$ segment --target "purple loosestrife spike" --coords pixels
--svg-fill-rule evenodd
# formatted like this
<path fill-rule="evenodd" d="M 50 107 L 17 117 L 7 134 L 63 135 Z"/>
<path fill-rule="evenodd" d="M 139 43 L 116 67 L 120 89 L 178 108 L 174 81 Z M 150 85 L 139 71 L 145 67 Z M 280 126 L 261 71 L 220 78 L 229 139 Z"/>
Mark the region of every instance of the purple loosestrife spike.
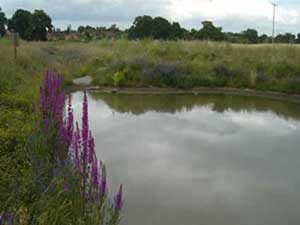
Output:
<path fill-rule="evenodd" d="M 66 117 L 64 113 L 66 98 L 61 88 L 61 77 L 55 73 L 47 71 L 45 77 L 42 87 L 40 89 L 40 105 L 39 105 L 44 128 L 49 129 L 53 122 L 57 133 L 58 141 L 69 151 L 68 154 L 69 158 L 73 164 L 74 170 L 79 172 L 82 176 L 81 179 L 83 186 L 81 187 L 81 191 L 86 201 L 90 204 L 96 200 L 102 201 L 105 197 L 107 193 L 107 184 L 106 167 L 101 162 L 98 162 L 95 152 L 95 143 L 90 130 L 89 129 L 87 92 L 84 93 L 82 108 L 83 113 L 82 117 L 81 130 L 79 127 L 77 122 L 74 130 L 74 119 L 73 110 L 71 104 L 71 99 L 69 96 Z M 122 184 L 115 196 L 115 209 L 117 213 L 122 209 Z M 70 188 L 69 184 L 65 184 L 64 189 L 67 192 Z M 64 161 L 64 157 L 58 159 Z"/>
<path fill-rule="evenodd" d="M 13 213 L 6 212 L 2 212 L 0 215 L 0 225 L 4 224 L 9 225 L 13 225 L 14 220 L 15 216 Z"/>
<path fill-rule="evenodd" d="M 87 166 L 88 146 L 88 141 L 89 135 L 88 137 L 89 132 L 88 117 L 88 109 L 87 96 L 85 91 L 84 93 L 83 106 L 82 125 L 81 138 L 82 136 L 82 154 L 83 172 L 83 184 L 84 190 L 86 187 L 86 177 L 88 175 Z M 85 189 L 84 192 L 86 191 Z"/>
<path fill-rule="evenodd" d="M 89 131 L 88 116 L 88 109 L 87 96 L 85 91 L 84 93 L 83 108 L 82 125 L 82 139 L 83 151 L 87 156 L 88 146 Z"/>
<path fill-rule="evenodd" d="M 122 189 L 122 185 L 120 185 L 119 189 L 114 198 L 115 208 L 115 212 L 118 213 L 122 208 L 123 203 L 123 199 L 121 198 L 123 198 L 122 194 L 123 196 Z"/>
<path fill-rule="evenodd" d="M 72 141 L 71 150 L 74 151 L 70 154 L 72 154 L 75 168 L 78 171 L 80 171 L 80 132 L 79 127 L 77 122 L 76 124 L 76 131 L 74 133 Z"/>
<path fill-rule="evenodd" d="M 94 159 L 92 165 L 92 173 L 91 171 L 93 185 L 96 187 L 98 187 L 99 183 L 98 185 L 98 166 L 97 159 Z"/>
<path fill-rule="evenodd" d="M 92 163 L 93 162 L 93 158 L 95 157 L 94 140 L 92 136 L 91 131 L 89 133 L 89 144 L 88 148 L 89 146 L 88 157 L 88 163 Z"/>
<path fill-rule="evenodd" d="M 102 174 L 100 183 L 99 188 L 99 192 L 100 198 L 103 198 L 105 196 L 106 192 L 107 181 L 106 172 L 106 168 L 104 164 L 102 167 Z"/>
<path fill-rule="evenodd" d="M 66 183 L 65 185 L 64 183 L 64 192 L 69 192 L 70 190 L 70 185 Z"/>

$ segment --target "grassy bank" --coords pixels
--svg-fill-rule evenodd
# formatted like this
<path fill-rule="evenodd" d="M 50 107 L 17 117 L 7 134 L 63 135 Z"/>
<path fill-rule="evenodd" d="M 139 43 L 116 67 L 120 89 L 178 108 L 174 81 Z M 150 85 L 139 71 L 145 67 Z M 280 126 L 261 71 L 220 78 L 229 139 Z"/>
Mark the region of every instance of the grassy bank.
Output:
<path fill-rule="evenodd" d="M 195 42 L 155 42 L 151 41 L 135 42 L 120 41 L 111 44 L 110 46 L 98 42 L 99 46 L 103 45 L 96 58 L 90 58 L 83 74 L 91 74 L 94 78 L 94 84 L 101 85 L 148 86 L 150 85 L 160 87 L 174 87 L 187 89 L 200 86 L 215 87 L 247 88 L 266 91 L 274 91 L 296 93 L 300 93 L 300 68 L 299 64 L 300 54 L 300 50 L 297 46 L 279 45 L 274 47 L 266 45 L 251 46 L 249 45 L 236 45 L 217 43 Z M 97 46 L 97 42 L 89 45 Z"/>
<path fill-rule="evenodd" d="M 187 89 L 200 86 L 213 87 L 247 88 L 264 91 L 275 91 L 291 93 L 300 93 L 300 48 L 296 45 L 237 45 L 220 43 L 193 41 L 189 42 L 181 41 L 172 41 L 164 42 L 148 40 L 138 41 L 116 40 L 117 41 L 103 40 L 89 43 L 71 42 L 51 42 L 45 43 L 29 42 L 22 42 L 19 49 L 19 58 L 16 65 L 11 65 L 6 59 L 2 63 L 4 67 L 8 67 L 11 73 L 20 74 L 19 79 L 23 78 L 22 83 L 26 83 L 25 87 L 43 71 L 45 67 L 55 68 L 70 82 L 72 78 L 87 75 L 93 76 L 93 85 L 110 86 L 149 86 L 182 88 Z M 5 49 L 7 55 L 12 55 L 12 49 L 7 47 L 11 43 L 1 40 L 0 45 L 0 50 Z M 32 79 L 26 79 L 25 73 L 30 75 Z M 0 72 L 4 74 L 5 70 Z"/>
<path fill-rule="evenodd" d="M 68 108 L 68 116 L 64 119 L 64 94 L 61 90 L 60 77 L 48 72 L 47 80 L 43 82 L 40 97 L 39 92 L 41 81 L 45 79 L 44 72 L 47 68 L 55 68 L 62 69 L 64 57 L 51 58 L 43 55 L 44 43 L 21 43 L 17 60 L 13 58 L 10 43 L 6 40 L 1 40 L 0 49 L 1 53 L 0 60 L 0 173 L 0 224 L 18 224 L 22 225 L 37 224 L 104 224 L 118 225 L 122 206 L 122 187 L 121 185 L 113 200 L 114 204 L 106 205 L 112 200 L 107 200 L 106 174 L 104 164 L 98 170 L 98 163 L 91 134 L 88 129 L 88 111 L 87 100 L 83 104 L 85 108 L 83 117 L 85 122 L 84 128 L 78 128 L 74 131 L 71 104 Z M 89 154 L 89 163 L 86 157 L 76 159 L 78 163 L 78 168 L 72 165 L 72 158 L 63 158 L 63 154 L 71 154 L 71 144 L 77 148 L 73 151 L 80 156 Z M 87 147 L 83 146 L 79 140 L 83 140 Z M 68 73 L 64 73 L 66 80 Z M 101 169 L 101 179 L 99 182 Z"/>

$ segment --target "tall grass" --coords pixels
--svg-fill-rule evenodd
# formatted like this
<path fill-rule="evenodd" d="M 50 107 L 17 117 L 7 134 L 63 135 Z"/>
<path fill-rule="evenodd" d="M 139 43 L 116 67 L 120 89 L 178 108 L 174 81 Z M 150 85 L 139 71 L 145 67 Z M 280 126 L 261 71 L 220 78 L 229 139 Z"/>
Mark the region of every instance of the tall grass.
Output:
<path fill-rule="evenodd" d="M 44 43 L 32 42 L 21 42 L 19 50 L 19 59 L 15 63 L 12 59 L 12 50 L 9 41 L 0 39 L 0 51 L 5 52 L 5 56 L 2 55 L 0 74 L 11 74 L 11 76 L 5 75 L 4 84 L 0 88 L 13 89 L 13 83 L 18 80 L 27 87 L 34 80 L 41 80 L 40 75 L 45 67 L 56 68 L 68 83 L 75 77 L 90 75 L 94 78 L 93 84 L 97 85 L 140 86 L 148 86 L 189 88 L 199 86 L 215 86 L 241 88 L 248 88 L 260 90 L 276 91 L 294 93 L 300 93 L 300 67 L 299 63 L 300 57 L 300 48 L 296 45 L 245 45 L 198 41 L 156 41 L 150 40 L 132 41 L 122 40 L 103 40 L 86 43 L 74 42 L 48 42 Z M 28 78 L 28 74 L 33 77 Z M 15 77 L 12 82 L 11 77 Z M 20 86 L 19 90 L 24 90 Z"/>
<path fill-rule="evenodd" d="M 23 174 L 22 178 L 16 177 L 10 179 L 11 191 L 5 199 L 1 201 L 0 210 L 0 224 L 68 224 L 115 225 L 119 223 L 123 201 L 122 190 L 121 185 L 112 202 L 107 197 L 107 179 L 105 165 L 96 158 L 94 140 L 89 129 L 88 114 L 88 105 L 86 93 L 83 100 L 83 108 L 82 125 L 81 129 L 77 124 L 74 130 L 73 112 L 70 100 L 69 102 L 66 115 L 64 112 L 66 97 L 62 90 L 60 76 L 48 72 L 40 90 L 39 107 L 35 112 L 36 116 L 34 131 L 28 141 L 26 148 L 26 157 L 29 164 L 27 170 L 27 174 Z"/>

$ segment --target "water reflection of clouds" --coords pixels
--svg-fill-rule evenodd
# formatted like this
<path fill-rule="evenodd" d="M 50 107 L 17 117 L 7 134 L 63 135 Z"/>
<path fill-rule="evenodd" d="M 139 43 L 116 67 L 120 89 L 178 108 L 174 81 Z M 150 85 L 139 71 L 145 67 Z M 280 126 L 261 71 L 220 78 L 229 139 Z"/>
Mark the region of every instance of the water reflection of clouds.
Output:
<path fill-rule="evenodd" d="M 242 110 L 236 111 L 229 109 L 219 112 L 213 110 L 213 104 L 192 107 L 191 110 L 181 110 L 174 113 L 167 113 L 152 111 L 137 115 L 130 113 L 121 113 L 115 112 L 103 101 L 89 98 L 90 122 L 96 141 L 98 154 L 107 161 L 110 184 L 114 187 L 119 183 L 125 183 L 126 201 L 124 224 L 138 225 L 142 224 L 147 225 L 195 225 L 201 219 L 202 224 L 227 225 L 283 225 L 287 221 L 291 224 L 297 224 L 300 220 L 298 204 L 300 200 L 300 179 L 298 174 L 300 153 L 297 147 L 300 143 L 300 122 L 292 119 L 285 119 L 270 111 L 259 112 L 254 110 Z M 82 94 L 76 94 L 72 97 L 75 104 L 75 115 L 78 120 L 81 114 L 81 104 L 75 101 L 81 102 Z"/>

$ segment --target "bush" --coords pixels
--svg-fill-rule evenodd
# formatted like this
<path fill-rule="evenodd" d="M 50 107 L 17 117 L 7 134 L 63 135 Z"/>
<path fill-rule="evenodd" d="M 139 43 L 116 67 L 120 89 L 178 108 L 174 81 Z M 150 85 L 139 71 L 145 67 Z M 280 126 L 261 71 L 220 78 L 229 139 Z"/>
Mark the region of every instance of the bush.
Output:
<path fill-rule="evenodd" d="M 292 77 L 288 79 L 285 82 L 285 88 L 284 86 L 285 91 L 292 93 L 299 94 L 300 92 L 300 78 L 298 77 Z"/>

